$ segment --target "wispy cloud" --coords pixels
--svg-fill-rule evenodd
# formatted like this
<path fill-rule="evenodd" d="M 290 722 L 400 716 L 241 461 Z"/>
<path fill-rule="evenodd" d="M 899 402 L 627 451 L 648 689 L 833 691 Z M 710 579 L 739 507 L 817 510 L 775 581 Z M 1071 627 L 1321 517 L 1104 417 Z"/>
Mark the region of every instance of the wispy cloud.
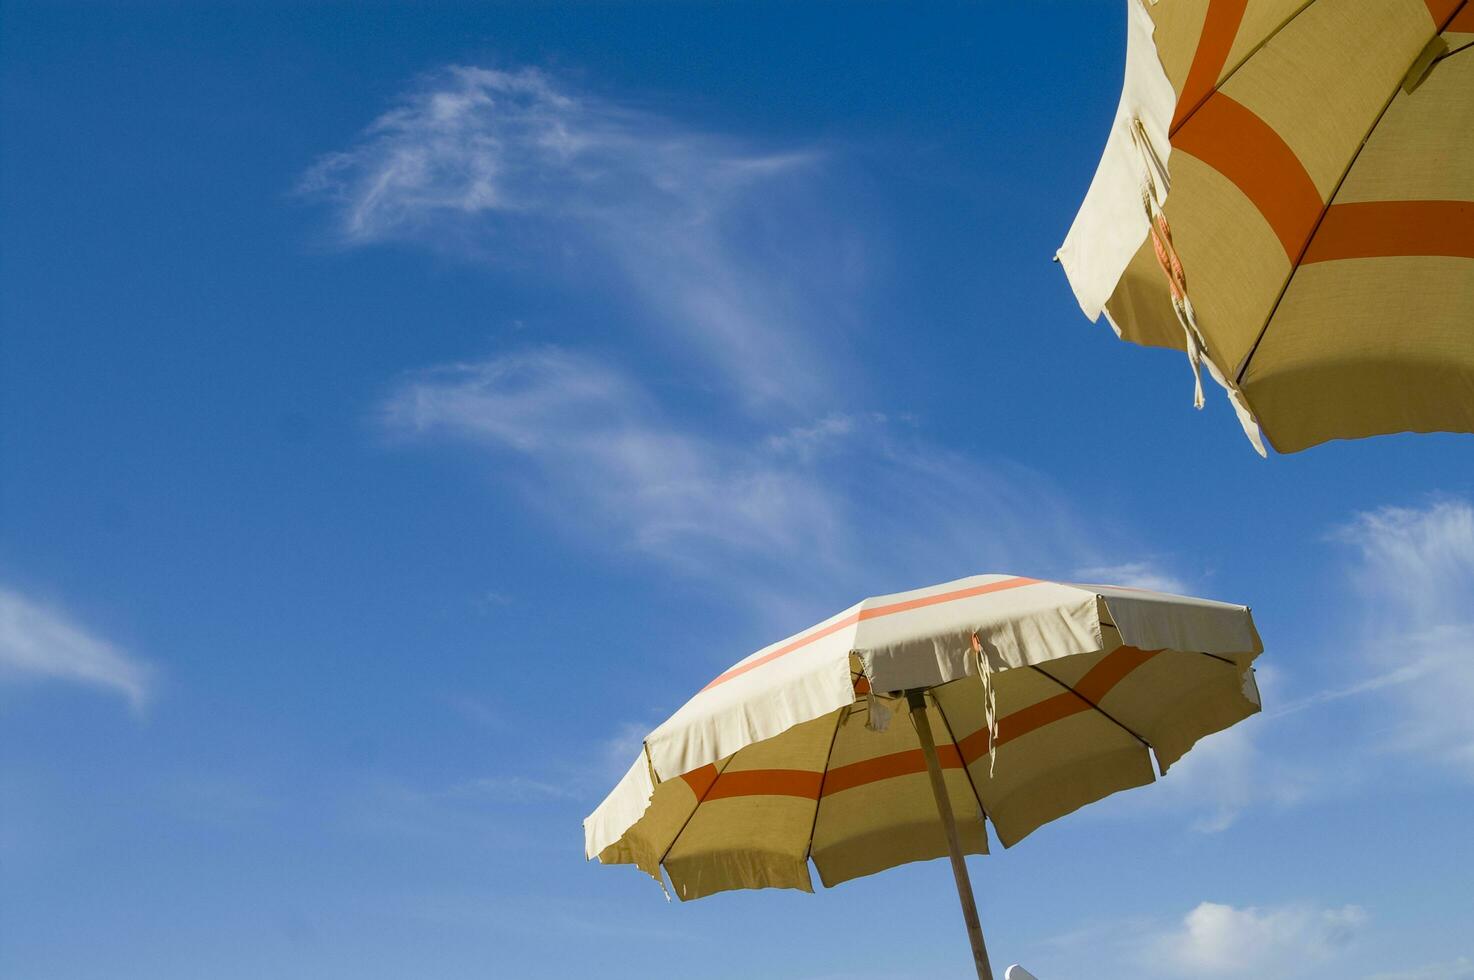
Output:
<path fill-rule="evenodd" d="M 1201 833 L 1219 833 L 1233 826 L 1246 811 L 1258 807 L 1287 808 L 1300 803 L 1317 791 L 1322 775 L 1312 770 L 1302 770 L 1264 749 L 1262 729 L 1252 719 L 1202 741 L 1174 767 L 1155 792 L 1160 795 L 1160 802 L 1187 813 L 1191 829 Z"/>
<path fill-rule="evenodd" d="M 1064 976 L 1155 978 L 1250 980 L 1353 975 L 1342 962 L 1354 949 L 1372 917 L 1358 905 L 1329 906 L 1306 902 L 1238 906 L 1204 900 L 1184 914 L 1172 917 L 1143 915 L 1096 917 L 1083 926 L 1042 941 L 1031 955 L 1043 977 L 1046 969 Z M 1411 972 L 1406 980 L 1423 975 Z"/>
<path fill-rule="evenodd" d="M 1157 783 L 1103 802 L 1087 811 L 1099 819 L 1139 821 L 1143 815 L 1164 815 L 1178 820 L 1183 828 L 1197 834 L 1217 834 L 1233 828 L 1245 814 L 1265 810 L 1287 810 L 1333 791 L 1337 780 L 1349 778 L 1320 766 L 1309 766 L 1281 756 L 1262 719 L 1251 719 L 1202 740 Z"/>
<path fill-rule="evenodd" d="M 817 549 L 835 523 L 835 502 L 800 473 L 765 454 L 679 430 L 668 421 L 640 386 L 605 363 L 567 351 L 546 349 L 431 370 L 404 384 L 389 398 L 383 415 L 390 432 L 424 437 L 447 435 L 524 457 L 541 471 L 538 491 L 555 511 L 581 523 L 593 520 L 622 529 L 626 543 L 669 558 L 693 560 L 715 548 L 728 554 L 767 551 L 786 555 L 797 549 Z"/>
<path fill-rule="evenodd" d="M 1270 907 L 1238 907 L 1205 901 L 1184 916 L 1179 926 L 1150 938 L 1142 957 L 1151 972 L 1184 977 L 1292 977 L 1306 972 L 1345 952 L 1367 920 L 1367 913 L 1356 905 L 1328 908 L 1299 904 Z"/>
<path fill-rule="evenodd" d="M 1474 716 L 1467 708 L 1474 700 L 1474 506 L 1465 500 L 1446 499 L 1419 508 L 1389 507 L 1359 515 L 1336 534 L 1357 556 L 1348 573 L 1360 606 L 1359 627 L 1368 670 L 1362 678 L 1311 699 L 1333 700 L 1365 693 L 1377 698 L 1396 727 L 1387 741 L 1389 747 L 1433 754 L 1474 778 Z"/>
<path fill-rule="evenodd" d="M 1312 799 L 1346 792 L 1364 780 L 1367 759 L 1378 752 L 1427 753 L 1474 777 L 1474 718 L 1465 708 L 1474 698 L 1474 507 L 1464 500 L 1444 499 L 1419 507 L 1389 507 L 1359 514 L 1334 532 L 1333 539 L 1353 549 L 1353 559 L 1345 571 L 1354 607 L 1343 620 L 1351 626 L 1349 641 L 1333 627 L 1324 632 L 1360 652 L 1360 657 L 1337 656 L 1335 663 L 1343 681 L 1291 697 L 1276 696 L 1284 679 L 1272 665 L 1257 672 L 1267 713 L 1203 741 L 1157 786 L 1100 809 L 1107 815 L 1166 808 L 1188 815 L 1192 829 L 1212 833 L 1232 827 L 1244 813 L 1259 807 L 1288 808 Z M 1276 738 L 1278 720 L 1325 704 L 1359 700 L 1375 711 L 1375 741 L 1352 758 L 1310 763 L 1297 743 Z M 1081 569 L 1078 575 L 1163 589 L 1173 583 L 1149 563 Z"/>
<path fill-rule="evenodd" d="M 1470 605 L 1462 602 L 1474 588 L 1474 508 L 1465 500 L 1443 499 L 1421 508 L 1392 506 L 1360 514 L 1337 532 L 1337 538 L 1358 551 L 1361 561 L 1352 571 L 1352 578 L 1365 593 L 1392 604 L 1403 617 L 1422 623 L 1446 624 L 1451 614 L 1469 611 Z"/>
<path fill-rule="evenodd" d="M 1268 713 L 1269 717 L 1276 718 L 1297 713 L 1313 707 L 1377 692 L 1393 686 L 1423 679 L 1437 663 L 1436 659 L 1423 658 L 1383 672 L 1352 681 L 1342 686 L 1324 688 L 1294 699 L 1276 704 Z"/>
<path fill-rule="evenodd" d="M 919 581 L 986 568 L 1064 566 L 1090 536 L 1058 491 L 1025 467 L 980 462 L 924 444 L 880 415 L 832 415 L 757 437 L 725 437 L 708 425 L 699 430 L 672 422 L 641 385 L 605 360 L 545 347 L 475 363 L 444 366 L 412 376 L 391 393 L 382 412 L 387 430 L 406 439 L 449 438 L 479 446 L 490 460 L 525 460 L 537 474 L 527 495 L 556 522 L 609 545 L 634 548 L 699 575 L 716 575 L 735 585 L 782 592 L 788 584 L 816 579 L 863 587 L 878 566 L 894 569 L 898 588 L 914 573 Z"/>
<path fill-rule="evenodd" d="M 1183 580 L 1151 561 L 1142 560 L 1115 564 L 1090 566 L 1077 569 L 1072 575 L 1080 581 L 1125 586 L 1173 594 L 1188 594 L 1189 588 Z"/>
<path fill-rule="evenodd" d="M 1269 716 L 1259 715 L 1202 739 L 1162 777 L 1153 784 L 1100 802 L 1084 812 L 1098 819 L 1139 822 L 1143 817 L 1167 817 L 1194 834 L 1218 834 L 1235 827 L 1246 814 L 1280 812 L 1341 792 L 1359 778 L 1354 764 L 1344 759 L 1330 764 L 1323 759 L 1307 760 L 1294 743 L 1280 737 Z M 1256 667 L 1256 680 L 1266 704 L 1278 704 L 1283 678 L 1273 665 Z"/>
<path fill-rule="evenodd" d="M 85 684 L 109 690 L 126 698 L 133 709 L 141 711 L 149 701 L 153 687 L 153 669 L 108 641 L 88 631 L 61 610 L 38 602 L 8 588 L 0 587 L 0 679 L 50 679 Z"/>
<path fill-rule="evenodd" d="M 641 752 L 645 737 L 654 727 L 654 723 L 626 721 L 619 724 L 613 733 L 602 740 L 595 758 L 599 760 L 597 774 L 603 781 L 598 792 L 602 792 L 624 775 L 632 760 Z"/>
<path fill-rule="evenodd" d="M 989 569 L 1059 575 L 1081 563 L 1101 564 L 1114 541 L 1079 515 L 1051 481 L 1025 466 L 959 453 L 928 441 L 907 414 L 858 401 L 864 375 L 842 355 L 844 333 L 859 322 L 871 236 L 861 209 L 838 205 L 847 172 L 840 154 L 811 145 L 777 146 L 692 125 L 624 100 L 605 98 L 541 71 L 452 67 L 428 76 L 346 150 L 321 159 L 303 181 L 304 191 L 335 201 L 339 238 L 350 246 L 402 240 L 532 272 L 532 282 L 579 289 L 626 334 L 596 351 L 571 344 L 509 350 L 479 361 L 438 365 L 401 380 L 382 406 L 386 430 L 410 441 L 466 444 L 554 525 L 600 547 L 637 552 L 675 566 L 689 579 L 721 580 L 789 627 L 818 611 L 813 604 Z M 631 340 L 630 330 L 661 338 L 670 360 Z M 673 377 L 686 397 L 669 398 Z"/>
<path fill-rule="evenodd" d="M 576 89 L 537 69 L 506 71 L 457 66 L 432 74 L 366 130 L 355 146 L 319 159 L 302 181 L 302 191 L 336 202 L 339 236 L 347 245 L 406 240 L 539 272 L 560 268 L 575 283 L 618 284 L 602 293 L 634 295 L 647 323 L 695 352 L 747 402 L 793 406 L 815 400 L 831 376 L 832 353 L 821 357 L 817 338 L 798 324 L 842 320 L 856 261 L 855 241 L 809 212 L 821 194 L 822 153 L 811 147 L 771 147 L 710 132 Z"/>

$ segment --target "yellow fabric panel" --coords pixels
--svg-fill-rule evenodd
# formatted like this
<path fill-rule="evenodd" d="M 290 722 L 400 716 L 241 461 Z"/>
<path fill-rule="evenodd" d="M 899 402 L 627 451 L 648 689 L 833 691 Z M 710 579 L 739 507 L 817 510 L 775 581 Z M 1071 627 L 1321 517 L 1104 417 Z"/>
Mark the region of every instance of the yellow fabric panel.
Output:
<path fill-rule="evenodd" d="M 1253 203 L 1229 179 L 1185 152 L 1172 154 L 1173 186 L 1165 209 L 1185 271 L 1188 291 L 1213 360 L 1226 372 L 1231 372 L 1257 337 L 1292 266 L 1277 236 Z M 1156 271 L 1159 292 L 1168 297 L 1167 280 L 1159 267 Z"/>
<path fill-rule="evenodd" d="M 1155 26 L 1153 40 L 1164 71 L 1175 92 L 1181 93 L 1198 45 L 1210 0 L 1178 0 L 1171 3 L 1159 3 L 1148 7 L 1148 12 Z"/>
<path fill-rule="evenodd" d="M 1154 781 L 1147 747 L 1070 694 L 1066 687 L 1033 669 L 1016 669 L 995 675 L 995 696 L 1000 723 L 1000 740 L 991 777 L 987 754 L 982 754 L 969 765 L 970 774 L 1000 841 L 1009 848 L 1043 824 L 1115 792 Z M 982 727 L 984 716 L 980 681 L 966 678 L 938 690 L 943 710 L 960 740 Z M 1049 704 L 1068 704 L 1075 712 L 1010 739 L 1010 718 L 1026 718 L 1025 709 L 1047 710 Z M 1049 673 L 1074 680 L 1101 661 L 1101 653 L 1061 659 L 1045 666 Z"/>
<path fill-rule="evenodd" d="M 689 901 L 725 890 L 773 887 L 813 891 L 807 866 L 806 851 L 814 810 L 814 801 L 786 796 L 751 796 L 712 800 L 702 804 L 665 859 L 664 866 L 677 897 Z"/>
<path fill-rule="evenodd" d="M 1302 266 L 1296 274 L 1275 317 L 1245 375 L 1243 387 L 1275 448 L 1282 452 L 1297 451 L 1333 438 L 1352 438 L 1403 431 L 1474 431 L 1474 259 L 1425 256 L 1345 259 Z"/>
<path fill-rule="evenodd" d="M 1047 696 L 1057 693 L 1060 689 L 1057 683 L 1050 688 L 1050 677 L 1061 683 L 1072 687 L 1082 678 L 1098 665 L 1115 646 L 1111 649 L 1058 659 L 1042 666 L 1047 669 L 1049 677 L 1038 678 L 1042 683 L 1038 685 L 1040 696 Z"/>
<path fill-rule="evenodd" d="M 829 886 L 909 862 L 947 856 L 947 843 L 925 769 L 833 790 L 834 782 L 827 783 L 814 829 L 812 858 L 824 884 Z M 841 727 L 831 760 L 829 780 L 835 780 L 842 767 L 920 751 L 920 745 L 903 699 L 889 702 L 893 715 L 884 733 L 865 729 L 866 712 L 853 713 Z M 944 721 L 933 705 L 927 711 L 944 765 L 943 774 L 964 853 L 987 854 L 986 829 L 974 791 L 962 769 L 945 767 L 945 756 L 953 750 Z"/>
<path fill-rule="evenodd" d="M 919 750 L 920 744 L 908 715 L 908 706 L 905 697 L 882 697 L 877 699 L 890 716 L 882 731 L 873 731 L 865 727 L 868 717 L 864 700 L 858 703 L 840 727 L 830 755 L 829 768 L 830 772 L 854 764 L 891 756 L 901 752 Z M 933 706 L 929 711 L 934 737 L 939 746 L 947 740 L 947 730 Z"/>
<path fill-rule="evenodd" d="M 793 770 L 823 773 L 834 740 L 840 714 L 848 712 L 849 708 L 792 727 L 776 737 L 749 745 L 737 753 L 723 772 L 722 778 L 745 772 L 764 770 Z"/>
<path fill-rule="evenodd" d="M 837 713 L 803 723 L 775 737 L 747 746 L 732 757 L 671 847 L 663 863 L 677 896 L 686 901 L 725 890 L 741 888 L 782 887 L 813 891 L 807 867 L 808 846 L 815 815 L 815 799 L 778 792 L 745 792 L 762 786 L 804 784 L 790 773 L 815 773 L 812 783 L 816 788 L 838 723 Z M 742 787 L 744 795 L 722 795 L 734 787 Z"/>
<path fill-rule="evenodd" d="M 1437 61 L 1410 95 L 1400 90 L 1358 157 L 1336 197 L 1336 203 L 1394 200 L 1474 200 L 1474 48 Z M 1473 43 L 1474 35 L 1465 35 Z"/>
<path fill-rule="evenodd" d="M 1324 200 L 1332 192 L 1356 150 L 1417 55 L 1433 35 L 1433 25 L 1421 0 L 1369 3 L 1364 0 L 1317 0 L 1268 42 L 1222 86 L 1220 91 L 1249 109 L 1278 133 L 1302 164 Z"/>
<path fill-rule="evenodd" d="M 1196 652 L 1162 651 L 1132 671 L 1099 702 L 1101 708 L 1152 745 L 1162 774 L 1201 738 L 1225 728 L 1259 711 L 1258 702 L 1245 695 L 1244 671 L 1236 665 Z"/>
<path fill-rule="evenodd" d="M 1047 772 L 1036 772 L 1033 778 L 1021 781 L 996 803 L 989 800 L 989 815 L 1002 845 L 1010 848 L 1043 825 L 1112 794 L 1155 781 L 1150 755 L 1144 746 L 1119 731 L 1098 715 L 1080 715 L 1058 724 L 1061 731 L 1051 731 L 1030 751 L 1039 756 L 1050 755 Z M 1066 741 L 1070 738 L 1093 738 L 1097 744 L 1087 753 L 1078 751 Z M 974 764 L 974 772 L 986 767 L 986 762 Z"/>
<path fill-rule="evenodd" d="M 851 789 L 820 801 L 820 830 L 816 830 L 812 859 L 826 888 L 907 863 L 948 856 L 948 845 L 925 771 Z M 943 773 L 953 808 L 962 849 L 965 854 L 988 854 L 986 828 L 964 773 L 950 768 Z"/>
<path fill-rule="evenodd" d="M 1294 16 L 1224 83 L 1222 91 L 1267 122 L 1295 153 L 1324 198 L 1334 188 L 1371 124 L 1430 35 L 1432 23 L 1421 0 L 1369 5 L 1356 0 L 1320 0 Z M 1292 269 L 1284 247 L 1255 204 L 1218 171 L 1180 149 L 1171 155 L 1172 187 L 1165 209 L 1186 274 L 1189 291 L 1211 358 L 1231 376 L 1254 345 Z M 1184 350 L 1183 332 L 1171 307 L 1166 280 L 1148 239 L 1136 253 L 1106 307 L 1126 340 Z M 1227 64 L 1244 59 L 1252 37 L 1254 46 L 1299 7 L 1273 3 L 1249 3 Z M 1450 166 L 1424 161 L 1418 166 L 1435 169 L 1447 180 L 1474 180 L 1474 166 Z M 1445 140 L 1457 140 L 1455 126 L 1443 129 Z M 1436 135 L 1425 139 L 1429 151 L 1438 151 Z"/>
<path fill-rule="evenodd" d="M 598 854 L 600 862 L 607 864 L 634 864 L 657 880 L 661 877 L 659 867 L 661 859 L 696 807 L 698 798 L 684 780 L 676 779 L 667 781 L 657 786 L 649 807 L 639 821 L 629 828 L 621 839 Z"/>
<path fill-rule="evenodd" d="M 1224 371 L 1230 371 L 1253 343 L 1291 267 L 1275 232 L 1248 198 L 1220 173 L 1183 151 L 1172 155 L 1173 189 L 1165 208 L 1187 279 L 1188 291 L 1207 342 L 1208 353 Z M 1137 250 L 1105 308 L 1124 339 L 1147 346 L 1186 350 L 1183 329 L 1172 307 L 1167 277 L 1159 264 L 1149 237 Z"/>
<path fill-rule="evenodd" d="M 1173 310 L 1165 276 L 1155 256 L 1149 236 L 1136 251 L 1106 305 L 1106 313 L 1125 340 L 1148 346 L 1185 350 L 1184 332 Z"/>
<path fill-rule="evenodd" d="M 1000 841 L 1009 848 L 1042 825 L 1115 792 L 1150 783 L 1155 779 L 1147 747 L 1096 711 L 1088 709 L 1045 725 L 998 747 L 993 776 L 989 777 L 986 755 L 973 763 L 970 770 Z"/>
<path fill-rule="evenodd" d="M 1163 70 L 1175 91 L 1181 94 L 1193 63 L 1205 41 L 1203 34 L 1210 0 L 1175 0 L 1175 2 L 1153 4 L 1147 9 L 1155 26 L 1154 42 Z M 1247 59 L 1257 56 L 1260 48 L 1271 38 L 1294 23 L 1313 4 L 1308 0 L 1248 0 L 1233 32 L 1232 41 L 1214 80 L 1219 83 L 1236 73 Z M 1396 0 L 1403 6 L 1418 4 L 1420 0 Z M 1221 5 L 1232 6 L 1232 0 L 1217 0 Z M 1402 16 L 1407 11 L 1393 10 L 1393 15 Z M 1206 39 L 1207 47 L 1214 47 L 1214 39 Z M 1419 7 L 1426 22 L 1426 8 Z"/>
<path fill-rule="evenodd" d="M 1309 2 L 1320 2 L 1320 0 L 1251 0 L 1247 4 L 1228 58 L 1225 73 L 1230 72 L 1243 61 L 1255 54 L 1260 45 L 1290 22 L 1307 7 Z"/>

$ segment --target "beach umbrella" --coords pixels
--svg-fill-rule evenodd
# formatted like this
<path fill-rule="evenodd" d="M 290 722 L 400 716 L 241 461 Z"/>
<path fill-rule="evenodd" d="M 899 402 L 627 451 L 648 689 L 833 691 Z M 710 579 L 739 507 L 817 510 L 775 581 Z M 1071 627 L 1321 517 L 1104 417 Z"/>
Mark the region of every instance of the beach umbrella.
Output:
<path fill-rule="evenodd" d="M 1175 762 L 1198 740 L 1260 710 L 1251 663 L 1262 647 L 1247 607 L 1134 589 L 983 575 L 909 592 L 872 598 L 745 658 L 717 676 L 648 736 L 624 778 L 584 823 L 587 857 L 636 866 L 669 886 L 684 901 L 738 888 L 784 887 L 812 891 L 811 862 L 826 887 L 912 861 L 949 856 L 980 977 L 992 978 L 963 855 L 987 853 L 987 822 L 1007 847 L 1046 823 L 1118 790 L 1148 784 Z"/>
<path fill-rule="evenodd" d="M 1125 86 L 1102 158 L 1080 211 L 1057 255 L 1084 311 L 1093 321 L 1103 312 L 1120 337 L 1138 344 L 1180 349 L 1225 388 L 1243 426 L 1262 455 L 1261 433 L 1282 453 L 1332 440 L 1406 431 L 1474 431 L 1474 3 L 1469 0 L 1129 0 Z"/>

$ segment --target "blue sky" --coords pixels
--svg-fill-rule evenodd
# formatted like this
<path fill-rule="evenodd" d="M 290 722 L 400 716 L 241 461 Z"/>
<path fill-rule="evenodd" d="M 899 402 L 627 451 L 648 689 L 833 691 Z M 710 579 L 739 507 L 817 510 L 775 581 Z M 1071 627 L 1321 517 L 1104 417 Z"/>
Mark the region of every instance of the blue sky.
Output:
<path fill-rule="evenodd" d="M 1091 177 L 1117 98 L 1125 18 L 1119 4 L 957 5 L 43 5 L 8 2 L 0 25 L 0 910 L 0 974 L 19 978 L 645 976 L 929 977 L 966 971 L 966 943 L 944 863 L 914 865 L 813 896 L 759 891 L 673 905 L 635 871 L 584 864 L 580 821 L 621 773 L 641 735 L 730 662 L 863 597 L 982 571 L 1151 583 L 1253 605 L 1263 637 L 1266 714 L 1206 742 L 1164 781 L 1078 813 L 971 866 L 992 951 L 1049 979 L 1211 976 L 1443 980 L 1474 977 L 1468 814 L 1474 798 L 1474 445 L 1467 436 L 1400 436 L 1259 460 L 1220 398 L 1195 413 L 1183 357 L 1125 346 L 1082 317 L 1052 256 Z"/>

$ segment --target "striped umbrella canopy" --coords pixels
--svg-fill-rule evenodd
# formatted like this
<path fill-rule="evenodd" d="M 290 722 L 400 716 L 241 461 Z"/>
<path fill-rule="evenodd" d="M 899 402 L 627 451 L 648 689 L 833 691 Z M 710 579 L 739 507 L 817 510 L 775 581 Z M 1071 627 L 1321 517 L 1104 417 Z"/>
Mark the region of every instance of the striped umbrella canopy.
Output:
<path fill-rule="evenodd" d="M 1261 434 L 1280 452 L 1294 452 L 1329 440 L 1407 431 L 1474 431 L 1474 3 L 1469 0 L 1130 0 L 1125 86 L 1106 148 L 1084 203 L 1058 255 L 1084 312 L 1094 321 L 1103 311 L 1118 335 L 1137 344 L 1181 349 L 1223 386 L 1258 452 L 1264 453 Z"/>
<path fill-rule="evenodd" d="M 1181 757 L 1198 740 L 1260 710 L 1251 664 L 1262 647 L 1247 607 L 1121 587 L 1065 584 L 1023 577 L 984 575 L 908 592 L 868 599 L 807 630 L 762 649 L 720 674 L 648 736 L 624 778 L 584 823 L 587 857 L 636 866 L 661 881 L 662 870 L 683 901 L 737 888 L 784 887 L 812 891 L 811 862 L 826 887 L 912 861 L 950 855 L 980 977 L 991 977 L 962 855 L 987 853 L 987 822 L 1007 847 L 1046 823 L 1118 790 L 1147 784 Z"/>

